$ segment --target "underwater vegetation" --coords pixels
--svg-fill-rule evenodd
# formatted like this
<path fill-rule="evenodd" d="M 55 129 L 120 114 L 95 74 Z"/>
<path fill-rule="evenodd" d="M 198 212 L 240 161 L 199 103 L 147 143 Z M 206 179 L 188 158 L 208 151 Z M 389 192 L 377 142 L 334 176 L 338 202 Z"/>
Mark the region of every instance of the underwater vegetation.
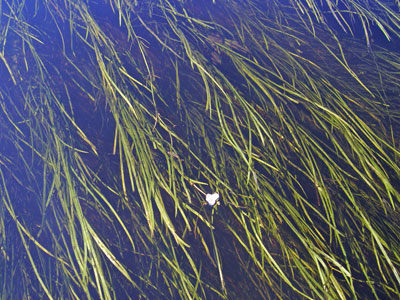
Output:
<path fill-rule="evenodd" d="M 341 0 L 337 1 L 179 0 L 94 0 L 0 1 L 0 299 L 395 299 L 400 298 L 400 22 L 399 2 L 394 1 Z"/>

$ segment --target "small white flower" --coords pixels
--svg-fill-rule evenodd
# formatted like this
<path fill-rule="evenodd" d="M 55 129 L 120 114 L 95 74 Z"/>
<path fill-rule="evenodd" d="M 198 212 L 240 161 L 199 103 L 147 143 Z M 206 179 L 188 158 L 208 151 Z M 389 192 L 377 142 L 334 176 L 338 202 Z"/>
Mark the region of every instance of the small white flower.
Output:
<path fill-rule="evenodd" d="M 219 199 L 219 195 L 218 193 L 214 193 L 212 194 L 206 194 L 206 200 L 209 206 L 214 206 L 215 204 L 219 204 L 218 199 Z"/>

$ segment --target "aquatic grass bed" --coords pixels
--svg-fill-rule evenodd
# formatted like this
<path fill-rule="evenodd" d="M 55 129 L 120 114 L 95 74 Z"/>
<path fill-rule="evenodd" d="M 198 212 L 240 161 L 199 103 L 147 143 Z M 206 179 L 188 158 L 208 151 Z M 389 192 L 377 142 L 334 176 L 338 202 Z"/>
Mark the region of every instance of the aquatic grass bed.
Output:
<path fill-rule="evenodd" d="M 240 1 L 95 1 L 35 2 L 33 6 L 14 1 L 2 2 L 0 68 L 3 80 L 0 84 L 0 229 L 2 298 L 97 299 L 276 299 L 340 299 L 374 297 L 378 299 L 399 297 L 399 149 L 399 110 L 396 102 L 399 94 L 399 54 L 373 43 L 371 32 L 392 38 L 391 43 L 398 43 L 397 12 L 385 3 L 375 2 L 368 10 L 363 2 L 317 3 Z"/>

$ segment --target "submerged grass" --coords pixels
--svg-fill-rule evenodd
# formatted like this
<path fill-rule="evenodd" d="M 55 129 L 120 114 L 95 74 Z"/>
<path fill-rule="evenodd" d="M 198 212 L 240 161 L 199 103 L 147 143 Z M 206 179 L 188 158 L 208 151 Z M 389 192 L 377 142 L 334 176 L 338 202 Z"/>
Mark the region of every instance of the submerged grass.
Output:
<path fill-rule="evenodd" d="M 365 2 L 320 3 L 295 1 L 283 9 L 281 2 L 238 1 L 203 3 L 184 1 L 36 2 L 33 7 L 10 0 L 1 10 L 1 73 L 7 75 L 0 85 L 0 199 L 1 298 L 100 299 L 243 299 L 362 299 L 372 294 L 377 299 L 399 297 L 399 177 L 399 109 L 396 98 L 400 92 L 400 54 L 371 44 L 371 26 L 398 41 L 398 13 L 384 3 L 376 2 L 367 9 Z M 205 194 L 220 194 L 221 205 L 206 206 Z M 367 45 L 358 42 L 360 25 Z M 114 14 L 105 15 L 100 12 L 110 7 Z M 342 33 L 333 28 L 338 23 Z"/>

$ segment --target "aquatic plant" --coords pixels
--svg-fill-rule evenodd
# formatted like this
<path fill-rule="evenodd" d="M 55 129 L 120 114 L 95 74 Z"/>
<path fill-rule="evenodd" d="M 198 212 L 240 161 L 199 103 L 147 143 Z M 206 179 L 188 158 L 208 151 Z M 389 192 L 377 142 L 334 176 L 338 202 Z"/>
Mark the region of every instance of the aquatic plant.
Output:
<path fill-rule="evenodd" d="M 1 28 L 0 139 L 0 279 L 2 299 L 254 299 L 332 299 L 395 298 L 400 296 L 399 252 L 399 133 L 400 54 L 389 49 L 399 41 L 398 5 L 379 1 L 233 1 L 36 1 L 32 3 L 15 1 L 0 1 Z M 387 38 L 387 43 L 379 46 L 373 40 L 374 36 Z"/>

